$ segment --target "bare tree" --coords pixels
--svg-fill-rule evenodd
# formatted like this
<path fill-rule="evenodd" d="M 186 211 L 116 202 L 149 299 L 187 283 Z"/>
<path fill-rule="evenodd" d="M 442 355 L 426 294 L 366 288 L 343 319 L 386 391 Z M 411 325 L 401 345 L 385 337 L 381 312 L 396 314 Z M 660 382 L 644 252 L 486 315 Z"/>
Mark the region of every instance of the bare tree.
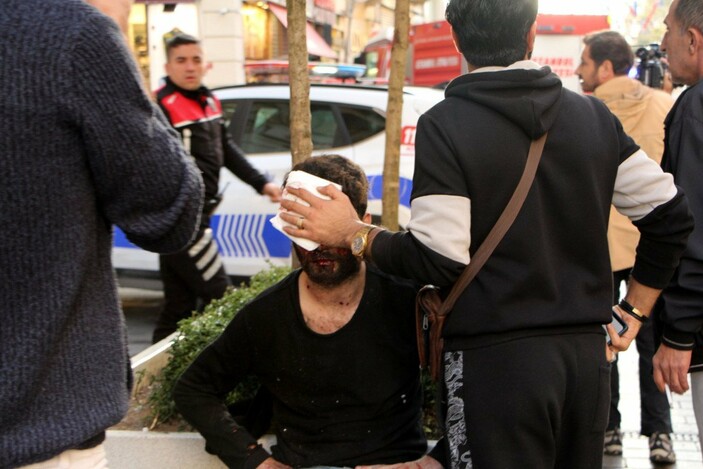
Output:
<path fill-rule="evenodd" d="M 399 180 L 399 174 L 401 127 L 403 100 L 403 88 L 405 77 L 405 66 L 407 59 L 409 28 L 409 0 L 396 0 L 395 17 L 395 24 L 391 57 L 391 61 L 386 118 L 386 139 L 383 178 L 382 215 L 382 224 L 391 230 L 398 230 Z"/>
<path fill-rule="evenodd" d="M 287 0 L 287 20 L 288 26 L 287 30 L 289 65 L 289 84 L 291 97 L 290 102 L 290 136 L 292 159 L 292 166 L 307 159 L 311 156 L 313 148 L 311 133 L 311 116 L 309 95 L 310 85 L 308 70 L 308 58 L 306 28 L 306 0 Z M 292 256 L 292 268 L 300 267 L 297 256 Z"/>
<path fill-rule="evenodd" d="M 292 161 L 293 165 L 303 161 L 311 156 L 313 148 L 311 133 L 311 118 L 309 94 L 310 86 L 308 71 L 308 56 L 306 39 L 306 0 L 287 0 L 287 14 L 288 26 L 287 31 L 289 58 L 289 83 L 291 96 L 290 103 L 290 126 Z"/>

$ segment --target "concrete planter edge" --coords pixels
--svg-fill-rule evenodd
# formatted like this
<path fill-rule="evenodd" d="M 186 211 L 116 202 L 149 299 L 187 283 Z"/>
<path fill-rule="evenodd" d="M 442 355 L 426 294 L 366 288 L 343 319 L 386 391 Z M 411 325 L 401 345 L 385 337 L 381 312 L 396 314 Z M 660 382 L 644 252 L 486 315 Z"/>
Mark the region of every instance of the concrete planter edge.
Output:
<path fill-rule="evenodd" d="M 218 458 L 205 452 L 205 441 L 200 434 L 193 432 L 169 432 L 117 430 L 111 429 L 107 431 L 105 444 L 109 468 L 114 469 L 161 469 L 165 468 L 176 469 L 222 469 L 226 467 Z M 144 350 L 131 358 L 131 365 L 136 383 L 132 392 L 137 392 L 140 382 L 148 382 L 148 376 L 157 374 L 168 361 L 168 351 L 177 333 L 170 336 Z"/>

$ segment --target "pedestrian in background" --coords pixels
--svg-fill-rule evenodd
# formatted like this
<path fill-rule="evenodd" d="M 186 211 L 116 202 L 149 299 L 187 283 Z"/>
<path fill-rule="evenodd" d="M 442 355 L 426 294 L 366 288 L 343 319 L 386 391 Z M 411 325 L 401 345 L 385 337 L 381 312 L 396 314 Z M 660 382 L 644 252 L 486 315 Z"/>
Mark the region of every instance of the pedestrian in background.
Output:
<path fill-rule="evenodd" d="M 417 128 L 411 216 L 406 232 L 392 233 L 360 222 L 343 193 L 329 186 L 321 190 L 332 199 L 324 201 L 303 190 L 286 189 L 311 205 L 307 206 L 283 199 L 281 218 L 299 226 L 285 231 L 330 246 L 350 246 L 384 271 L 448 289 L 465 268 L 507 204 L 521 176 L 531 142 L 548 134 L 534 182 L 517 218 L 478 275 L 458 299 L 444 327 L 444 382 L 447 392 L 445 467 L 593 469 L 602 465 L 604 436 L 608 415 L 610 374 L 603 327 L 607 323 L 613 350 L 625 350 L 638 333 L 659 294 L 672 275 L 692 226 L 685 196 L 673 185 L 673 180 L 624 133 L 618 120 L 600 100 L 564 89 L 557 75 L 529 60 L 535 43 L 537 0 L 449 0 L 446 13 L 456 45 L 467 61 L 469 73 L 453 80 L 446 89 L 445 99 L 420 117 Z M 607 226 L 611 202 L 634 222 L 642 234 L 625 302 L 615 309 L 630 328 L 621 338 L 612 326 L 612 280 L 607 241 Z"/>
<path fill-rule="evenodd" d="M 703 173 L 703 58 L 703 2 L 696 0 L 674 0 L 671 4 L 665 22 L 667 29 L 660 48 L 667 54 L 670 70 L 674 83 L 688 85 L 687 89 L 681 94 L 666 120 L 665 150 L 662 161 L 662 168 L 673 175 L 676 183 L 686 191 L 692 211 L 697 222 L 681 261 L 670 284 L 664 291 L 657 309 L 663 324 L 662 342 L 653 359 L 654 379 L 662 393 L 667 384 L 674 393 L 683 393 L 689 389 L 687 372 L 691 372 L 692 396 L 700 440 L 703 447 L 703 359 L 703 248 L 703 187 L 699 179 Z"/>
<path fill-rule="evenodd" d="M 151 251 L 173 252 L 187 245 L 196 231 L 202 206 L 202 180 L 167 121 L 143 90 L 137 67 L 115 22 L 82 0 L 5 0 L 0 3 L 0 80 L 4 89 L 0 103 L 0 299 L 0 468 L 102 468 L 107 466 L 103 444 L 106 429 L 120 421 L 127 409 L 131 380 L 125 324 L 119 306 L 111 257 L 113 224 L 118 225 L 133 243 Z M 132 0 L 110 0 L 110 13 L 125 25 Z"/>
<path fill-rule="evenodd" d="M 156 92 L 157 102 L 173 126 L 180 134 L 186 147 L 202 173 L 205 184 L 205 203 L 198 235 L 188 249 L 178 253 L 160 256 L 160 270 L 164 289 L 165 303 L 156 324 L 152 339 L 154 343 L 168 336 L 176 330 L 178 321 L 191 315 L 193 311 L 222 296 L 230 284 L 229 278 L 226 274 L 210 224 L 210 218 L 223 196 L 218 193 L 219 174 L 223 166 L 258 192 L 269 197 L 272 202 L 280 201 L 281 188 L 276 184 L 271 182 L 247 161 L 243 153 L 233 141 L 225 125 L 220 101 L 201 83 L 206 71 L 203 51 L 197 38 L 180 33 L 168 41 L 166 48 L 167 59 L 166 68 L 167 76 L 165 85 Z"/>
<path fill-rule="evenodd" d="M 653 89 L 627 76 L 634 63 L 634 55 L 630 46 L 622 35 L 615 31 L 600 31 L 585 37 L 581 63 L 576 71 L 584 92 L 591 92 L 607 106 L 620 121 L 626 134 L 630 136 L 650 158 L 660 164 L 664 148 L 664 119 L 674 103 L 671 96 L 663 91 Z M 639 356 L 639 366 L 641 434 L 649 438 L 650 460 L 655 463 L 675 463 L 676 459 L 670 436 L 672 428 L 669 404 L 666 394 L 659 391 L 654 383 L 652 361 L 656 349 L 654 331 L 651 322 L 646 322 L 635 339 Z M 608 228 L 608 242 L 613 279 L 614 304 L 620 303 L 620 284 L 628 281 L 635 262 L 635 252 L 639 239 L 639 232 L 629 219 L 611 206 Z M 605 436 L 604 447 L 605 455 L 622 455 L 621 415 L 618 409 L 620 397 L 617 359 L 611 364 L 611 394 L 609 418 Z"/>

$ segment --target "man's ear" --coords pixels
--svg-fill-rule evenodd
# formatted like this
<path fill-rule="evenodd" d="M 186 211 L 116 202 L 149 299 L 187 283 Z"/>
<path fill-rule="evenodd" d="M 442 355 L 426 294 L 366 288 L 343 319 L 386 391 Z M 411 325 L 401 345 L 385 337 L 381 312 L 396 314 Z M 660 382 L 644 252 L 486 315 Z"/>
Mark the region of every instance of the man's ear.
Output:
<path fill-rule="evenodd" d="M 362 221 L 366 224 L 371 224 L 372 219 L 372 215 L 371 214 L 367 212 L 362 218 Z"/>
<path fill-rule="evenodd" d="M 703 33 L 696 28 L 690 27 L 687 31 L 689 42 L 689 53 L 694 54 L 700 53 L 703 48 Z"/>
<path fill-rule="evenodd" d="M 601 84 L 615 77 L 614 68 L 612 63 L 609 59 L 605 59 L 598 67 L 598 77 Z"/>
<path fill-rule="evenodd" d="M 537 22 L 535 21 L 528 32 L 526 38 L 526 44 L 527 46 L 525 59 L 531 59 L 534 48 L 536 38 L 537 28 Z"/>
<path fill-rule="evenodd" d="M 451 25 L 450 26 L 450 30 L 452 38 L 453 43 L 457 52 L 462 55 L 462 52 L 459 46 L 459 41 L 457 35 L 455 31 Z"/>
<path fill-rule="evenodd" d="M 696 28 L 690 27 L 687 32 L 689 39 L 689 53 L 695 61 L 697 69 L 696 72 L 699 79 L 703 76 L 703 32 L 702 32 Z"/>

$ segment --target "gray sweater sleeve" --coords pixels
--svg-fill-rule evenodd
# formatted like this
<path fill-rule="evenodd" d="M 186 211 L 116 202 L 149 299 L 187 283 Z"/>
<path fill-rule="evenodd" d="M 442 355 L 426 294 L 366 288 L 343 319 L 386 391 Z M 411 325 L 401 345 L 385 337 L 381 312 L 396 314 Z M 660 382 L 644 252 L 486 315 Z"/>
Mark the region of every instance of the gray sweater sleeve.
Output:
<path fill-rule="evenodd" d="M 66 82 L 57 84 L 68 111 L 75 121 L 85 145 L 86 156 L 98 198 L 99 209 L 110 222 L 120 227 L 131 241 L 145 249 L 158 252 L 172 252 L 183 248 L 190 242 L 198 226 L 202 203 L 203 182 L 197 168 L 189 159 L 174 131 L 158 108 L 147 96 L 143 89 L 139 73 L 119 31 L 108 19 L 102 24 L 95 22 L 85 22 L 71 48 L 67 50 L 62 66 L 71 67 L 71 73 L 64 73 Z"/>

